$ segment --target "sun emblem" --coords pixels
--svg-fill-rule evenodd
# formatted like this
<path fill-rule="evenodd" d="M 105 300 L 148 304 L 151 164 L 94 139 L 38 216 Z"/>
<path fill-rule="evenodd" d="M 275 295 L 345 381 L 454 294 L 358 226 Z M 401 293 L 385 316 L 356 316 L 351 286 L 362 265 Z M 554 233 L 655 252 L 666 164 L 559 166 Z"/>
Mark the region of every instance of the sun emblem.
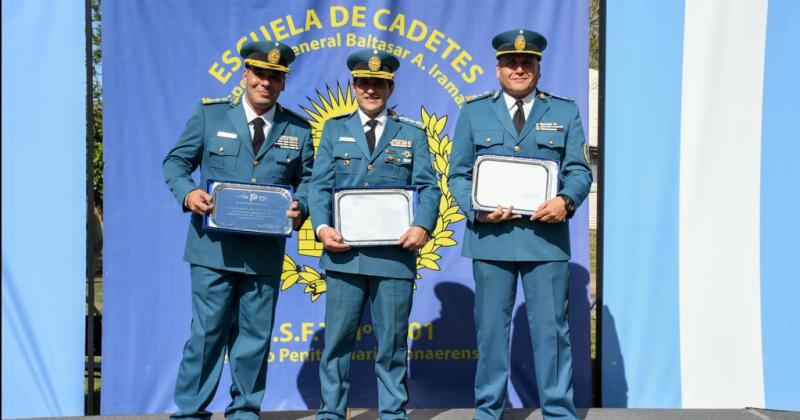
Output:
<path fill-rule="evenodd" d="M 523 35 L 519 34 L 515 39 L 514 44 L 515 49 L 518 51 L 524 50 L 526 46 L 526 41 Z"/>
<path fill-rule="evenodd" d="M 271 64 L 277 64 L 279 61 L 281 56 L 280 51 L 276 46 L 275 48 L 271 49 L 269 53 L 268 54 L 268 62 Z"/>
<path fill-rule="evenodd" d="M 381 62 L 380 58 L 376 55 L 374 55 L 369 59 L 368 64 L 369 70 L 373 71 L 377 71 L 379 70 L 381 66 Z"/>

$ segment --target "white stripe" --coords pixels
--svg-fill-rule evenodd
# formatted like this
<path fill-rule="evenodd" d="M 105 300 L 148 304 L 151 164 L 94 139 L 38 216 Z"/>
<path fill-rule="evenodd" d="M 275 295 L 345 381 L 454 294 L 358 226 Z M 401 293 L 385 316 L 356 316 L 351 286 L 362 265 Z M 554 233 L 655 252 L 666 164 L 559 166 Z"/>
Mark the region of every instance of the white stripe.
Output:
<path fill-rule="evenodd" d="M 763 74 L 767 11 L 767 0 L 686 0 L 685 19 L 681 124 L 679 246 L 682 404 L 684 408 L 764 406 L 760 297 L 760 150 Z"/>

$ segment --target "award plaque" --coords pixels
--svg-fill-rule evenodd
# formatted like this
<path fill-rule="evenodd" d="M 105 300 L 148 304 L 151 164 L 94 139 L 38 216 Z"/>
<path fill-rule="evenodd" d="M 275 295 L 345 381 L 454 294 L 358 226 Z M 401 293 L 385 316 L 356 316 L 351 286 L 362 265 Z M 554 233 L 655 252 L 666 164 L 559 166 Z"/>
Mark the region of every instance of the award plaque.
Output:
<path fill-rule="evenodd" d="M 481 155 L 476 158 L 473 170 L 472 197 L 472 209 L 493 212 L 499 204 L 503 209 L 513 205 L 513 214 L 533 215 L 538 207 L 544 202 L 556 196 L 558 187 L 558 163 L 551 160 L 505 156 Z"/>
<path fill-rule="evenodd" d="M 353 247 L 388 245 L 397 245 L 399 238 L 410 227 L 414 217 L 414 210 L 416 202 L 416 188 L 379 187 L 373 188 L 350 188 L 338 189 L 334 191 L 334 228 L 342 235 L 344 242 Z"/>
<path fill-rule="evenodd" d="M 204 225 L 206 229 L 258 235 L 291 236 L 293 222 L 285 213 L 291 208 L 292 200 L 292 192 L 291 187 L 275 185 L 253 184 L 208 180 L 207 191 L 213 198 L 214 209 L 204 217 Z"/>

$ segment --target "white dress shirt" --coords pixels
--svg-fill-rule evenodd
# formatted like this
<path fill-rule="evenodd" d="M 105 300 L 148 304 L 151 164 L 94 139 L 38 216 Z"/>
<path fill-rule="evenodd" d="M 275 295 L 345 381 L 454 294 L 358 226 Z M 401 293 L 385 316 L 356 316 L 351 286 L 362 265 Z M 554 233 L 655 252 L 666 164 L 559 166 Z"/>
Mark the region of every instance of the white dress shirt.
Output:
<path fill-rule="evenodd" d="M 536 95 L 536 91 L 535 89 L 530 93 L 526 97 L 522 98 L 523 104 L 523 109 L 525 121 L 527 121 L 531 111 Z M 513 122 L 513 117 L 517 109 L 516 102 L 518 100 L 504 91 L 503 96 L 507 105 L 510 115 Z"/>
<path fill-rule="evenodd" d="M 377 147 L 384 130 L 388 116 L 389 115 L 385 107 L 378 115 L 374 118 L 378 123 L 375 128 L 375 135 L 376 143 L 377 144 L 373 145 L 375 150 Z M 358 112 L 365 134 L 369 129 L 367 122 L 372 118 L 368 117 L 359 107 Z"/>
<path fill-rule="evenodd" d="M 247 99 L 246 94 L 243 94 L 243 105 L 246 119 L 252 139 L 254 135 L 254 125 L 253 123 L 255 119 L 260 117 L 265 121 L 264 132 L 264 139 L 268 137 L 270 128 L 273 124 L 276 108 L 275 104 L 267 111 L 259 115 L 252 107 Z M 258 150 L 253 152 L 257 154 Z"/>

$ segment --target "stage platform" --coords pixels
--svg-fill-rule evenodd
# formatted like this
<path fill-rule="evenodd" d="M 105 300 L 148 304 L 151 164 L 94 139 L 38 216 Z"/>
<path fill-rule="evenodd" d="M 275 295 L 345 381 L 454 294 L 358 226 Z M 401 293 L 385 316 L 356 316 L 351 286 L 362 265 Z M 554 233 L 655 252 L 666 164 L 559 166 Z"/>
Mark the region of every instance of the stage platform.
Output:
<path fill-rule="evenodd" d="M 615 409 L 594 408 L 578 410 L 580 420 L 800 420 L 800 412 L 791 412 L 748 408 L 744 409 L 705 409 L 701 410 L 693 409 Z M 409 420 L 471 420 L 473 409 L 408 409 Z M 314 410 L 300 411 L 262 412 L 259 420 L 314 420 Z M 83 419 L 100 420 L 168 420 L 168 415 L 159 415 L 92 416 L 86 417 L 68 417 L 48 418 L 54 420 Z M 542 420 L 541 410 L 523 409 L 512 409 L 505 412 L 504 420 Z M 378 419 L 378 412 L 374 409 L 352 409 L 349 418 L 359 420 L 371 420 Z M 215 413 L 211 420 L 224 420 L 222 413 Z"/>

